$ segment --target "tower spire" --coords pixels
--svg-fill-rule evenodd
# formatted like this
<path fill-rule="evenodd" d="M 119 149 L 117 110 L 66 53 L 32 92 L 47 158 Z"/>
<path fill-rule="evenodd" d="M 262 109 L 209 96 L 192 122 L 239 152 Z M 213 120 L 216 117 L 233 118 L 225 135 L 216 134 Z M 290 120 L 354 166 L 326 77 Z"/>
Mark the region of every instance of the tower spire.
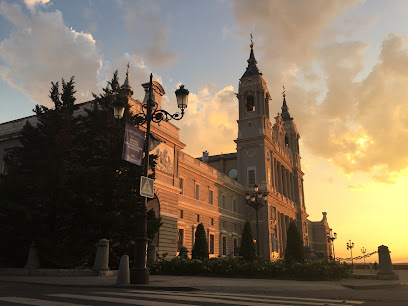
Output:
<path fill-rule="evenodd" d="M 259 70 L 257 66 L 257 62 L 255 58 L 253 48 L 254 46 L 252 32 L 250 35 L 250 42 L 251 40 L 250 49 L 250 55 L 248 61 L 247 59 L 248 65 L 245 72 L 242 77 L 242 78 L 247 77 L 259 75 L 262 75 Z"/>
<path fill-rule="evenodd" d="M 286 102 L 286 92 L 284 84 L 283 87 L 283 93 L 282 91 L 283 99 L 283 104 L 281 108 L 282 109 L 282 113 L 281 115 L 284 121 L 293 120 L 293 119 L 288 111 L 289 109 Z"/>
<path fill-rule="evenodd" d="M 129 83 L 129 70 L 130 66 L 128 61 L 127 65 L 127 69 L 126 76 L 124 83 L 121 87 L 126 93 L 128 96 L 132 96 L 133 95 L 133 91 Z"/>

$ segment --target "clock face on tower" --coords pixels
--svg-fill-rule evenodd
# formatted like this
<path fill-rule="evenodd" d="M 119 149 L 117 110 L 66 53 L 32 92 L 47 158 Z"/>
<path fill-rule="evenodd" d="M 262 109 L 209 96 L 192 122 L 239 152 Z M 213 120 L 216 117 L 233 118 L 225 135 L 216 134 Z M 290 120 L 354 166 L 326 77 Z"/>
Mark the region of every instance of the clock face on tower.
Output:
<path fill-rule="evenodd" d="M 230 169 L 228 174 L 230 178 L 235 179 L 237 178 L 237 173 L 238 175 L 237 169 L 233 168 L 231 169 Z"/>
<path fill-rule="evenodd" d="M 250 157 L 256 156 L 255 155 L 255 150 L 254 149 L 250 149 L 247 151 L 247 155 Z"/>

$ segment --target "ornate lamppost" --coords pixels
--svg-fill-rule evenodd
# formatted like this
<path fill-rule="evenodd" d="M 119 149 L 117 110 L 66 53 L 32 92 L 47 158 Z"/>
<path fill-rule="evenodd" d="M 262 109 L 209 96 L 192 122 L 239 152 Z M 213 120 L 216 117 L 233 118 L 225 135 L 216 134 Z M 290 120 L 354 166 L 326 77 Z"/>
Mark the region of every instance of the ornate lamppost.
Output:
<path fill-rule="evenodd" d="M 353 259 L 352 250 L 354 247 L 354 241 L 353 243 L 350 239 L 349 242 L 347 244 L 347 250 L 350 250 L 351 252 L 351 256 L 352 266 L 354 267 Z"/>
<path fill-rule="evenodd" d="M 365 258 L 365 253 L 368 251 L 363 247 L 362 246 L 361 251 L 363 253 L 364 265 L 364 269 L 365 267 L 365 263 L 366 265 Z"/>
<path fill-rule="evenodd" d="M 130 124 L 139 125 L 146 123 L 146 131 L 144 151 L 144 163 L 143 176 L 148 177 L 149 158 L 150 138 L 151 122 L 159 123 L 162 121 L 168 121 L 172 119 L 179 120 L 183 118 L 185 108 L 187 108 L 189 91 L 182 86 L 175 92 L 178 106 L 181 110 L 181 114 L 179 113 L 171 114 L 164 110 L 158 108 L 158 104 L 154 101 L 152 101 L 152 82 L 153 74 L 150 75 L 149 92 L 149 97 L 146 103 L 142 105 L 142 112 L 134 115 L 132 117 L 129 121 Z M 147 235 L 147 197 L 141 197 L 141 204 L 137 219 L 138 219 L 135 237 L 134 264 L 130 272 L 130 282 L 134 284 L 149 284 L 149 271 L 146 266 L 147 248 L 147 244 L 148 240 Z M 120 119 L 123 117 L 125 106 L 121 99 L 116 99 L 114 106 L 114 117 Z"/>
<path fill-rule="evenodd" d="M 335 255 L 334 240 L 337 239 L 337 233 L 334 232 L 333 234 L 332 229 L 329 230 L 331 231 L 326 233 L 326 234 L 328 242 L 330 243 L 333 250 L 333 256 L 335 262 L 336 259 Z"/>
<path fill-rule="evenodd" d="M 248 205 L 255 209 L 256 213 L 256 224 L 257 236 L 256 240 L 257 248 L 257 252 L 258 258 L 260 255 L 260 246 L 259 241 L 260 243 L 259 234 L 259 225 L 258 212 L 260 208 L 267 205 L 267 201 L 268 193 L 263 193 L 259 191 L 259 187 L 255 184 L 253 187 L 254 192 L 250 194 L 251 193 L 246 193 L 245 196 Z"/>

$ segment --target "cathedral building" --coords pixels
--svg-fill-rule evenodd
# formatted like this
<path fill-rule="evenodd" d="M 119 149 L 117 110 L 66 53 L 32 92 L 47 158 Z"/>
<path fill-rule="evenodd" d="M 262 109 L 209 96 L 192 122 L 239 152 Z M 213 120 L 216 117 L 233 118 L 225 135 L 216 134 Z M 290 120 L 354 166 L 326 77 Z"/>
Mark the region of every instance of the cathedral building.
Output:
<path fill-rule="evenodd" d="M 239 103 L 238 134 L 235 143 L 238 151 L 228 154 L 212 155 L 204 151 L 202 157 L 196 159 L 183 151 L 185 144 L 179 139 L 179 128 L 170 122 L 152 123 L 151 133 L 162 141 L 151 153 L 158 155 L 154 188 L 155 197 L 148 204 L 162 219 L 163 224 L 156 236 L 155 241 L 159 254 L 168 253 L 168 257 L 177 256 L 181 246 L 186 246 L 190 252 L 194 244 L 195 231 L 200 222 L 204 225 L 207 235 L 210 257 L 235 256 L 240 244 L 244 223 L 249 220 L 262 257 L 273 260 L 283 257 L 285 252 L 288 226 L 291 221 L 295 222 L 299 230 L 305 246 L 319 245 L 320 250 L 329 250 L 326 234 L 327 220 L 325 216 L 325 226 L 312 226 L 315 232 L 313 236 L 309 235 L 311 224 L 306 211 L 299 145 L 300 134 L 292 117 L 284 93 L 281 112 L 271 119 L 269 111 L 270 95 L 265 80 L 258 68 L 252 43 L 251 45 L 248 65 L 239 82 L 237 97 Z M 26 121 L 36 124 L 36 116 L 32 116 L 0 124 L 0 172 L 5 170 L 3 157 L 7 150 L 19 145 L 18 136 Z M 245 194 L 252 191 L 255 184 L 259 187 L 260 192 L 267 193 L 267 204 L 259 209 L 259 237 L 256 236 L 255 210 L 247 204 Z M 142 85 L 146 94 L 142 101 L 133 98 L 128 72 L 123 87 L 127 89 L 128 99 L 132 112 L 139 113 L 148 97 L 148 83 Z M 153 98 L 161 108 L 161 100 L 165 92 L 162 86 L 157 82 L 153 82 Z M 90 101 L 81 104 L 80 112 L 94 102 Z M 317 237 L 320 241 L 312 241 L 313 237 Z"/>

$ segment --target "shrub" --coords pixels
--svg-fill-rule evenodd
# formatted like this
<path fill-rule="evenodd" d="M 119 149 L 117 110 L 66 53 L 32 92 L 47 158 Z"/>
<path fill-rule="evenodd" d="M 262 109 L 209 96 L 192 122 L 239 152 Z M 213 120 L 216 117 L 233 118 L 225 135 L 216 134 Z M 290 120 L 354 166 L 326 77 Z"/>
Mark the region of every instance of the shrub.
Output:
<path fill-rule="evenodd" d="M 287 245 L 284 258 L 286 263 L 299 262 L 303 262 L 305 258 L 304 255 L 304 251 L 303 242 L 295 222 L 291 221 L 289 225 L 287 233 Z"/>
<path fill-rule="evenodd" d="M 200 223 L 197 227 L 197 229 L 195 235 L 195 242 L 192 251 L 192 258 L 195 259 L 205 260 L 209 258 L 208 244 L 207 242 L 206 235 L 204 227 L 202 223 Z"/>
<path fill-rule="evenodd" d="M 244 226 L 242 234 L 242 238 L 240 250 L 239 254 L 244 260 L 251 261 L 255 260 L 257 256 L 256 257 L 255 245 L 253 241 L 252 231 L 251 226 L 249 221 L 247 221 Z"/>
<path fill-rule="evenodd" d="M 150 269 L 151 274 L 184 275 L 198 275 L 207 276 L 230 277 L 259 278 L 284 279 L 311 280 L 329 280 L 346 278 L 350 275 L 351 271 L 350 267 L 333 262 L 321 261 L 306 261 L 303 263 L 294 262 L 290 264 L 284 261 L 277 261 L 273 262 L 260 258 L 250 261 L 235 257 L 213 258 L 205 261 L 194 259 L 185 259 L 177 257 L 168 261 L 164 260 L 155 262 Z"/>

